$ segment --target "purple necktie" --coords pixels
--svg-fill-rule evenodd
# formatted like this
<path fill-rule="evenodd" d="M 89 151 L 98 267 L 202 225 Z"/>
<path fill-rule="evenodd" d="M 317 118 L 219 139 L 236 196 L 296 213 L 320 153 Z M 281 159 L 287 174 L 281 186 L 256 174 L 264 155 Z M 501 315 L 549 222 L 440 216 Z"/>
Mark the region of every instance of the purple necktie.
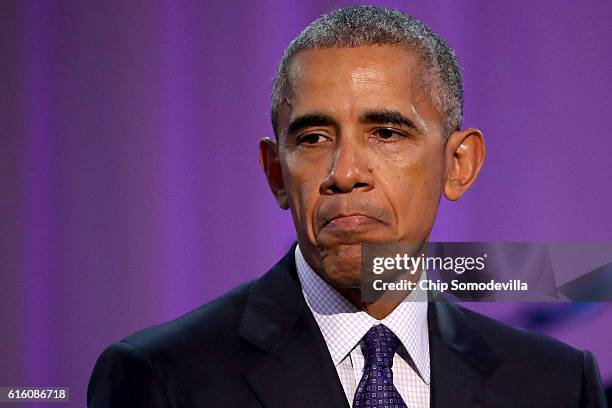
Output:
<path fill-rule="evenodd" d="M 371 328 L 364 337 L 366 351 L 364 372 L 355 394 L 354 402 L 353 406 L 361 408 L 408 408 L 393 384 L 393 376 L 392 369 L 393 359 L 400 342 L 393 332 L 384 325 L 378 325 Z"/>

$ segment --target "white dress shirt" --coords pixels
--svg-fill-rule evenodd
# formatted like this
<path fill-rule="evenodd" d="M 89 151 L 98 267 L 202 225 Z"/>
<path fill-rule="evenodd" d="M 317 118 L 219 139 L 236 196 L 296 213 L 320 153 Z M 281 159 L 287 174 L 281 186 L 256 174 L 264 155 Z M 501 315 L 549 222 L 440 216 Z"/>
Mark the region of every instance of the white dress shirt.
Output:
<path fill-rule="evenodd" d="M 382 320 L 377 320 L 365 312 L 358 309 L 350 303 L 312 270 L 305 260 L 298 245 L 295 250 L 296 266 L 304 297 L 321 331 L 336 369 L 347 399 L 352 406 L 356 390 L 364 371 L 365 361 L 362 338 L 375 325 L 384 324 L 400 339 L 401 345 L 394 357 L 392 370 L 394 385 L 409 408 L 430 408 L 430 363 L 426 293 L 414 291 L 387 316 Z"/>

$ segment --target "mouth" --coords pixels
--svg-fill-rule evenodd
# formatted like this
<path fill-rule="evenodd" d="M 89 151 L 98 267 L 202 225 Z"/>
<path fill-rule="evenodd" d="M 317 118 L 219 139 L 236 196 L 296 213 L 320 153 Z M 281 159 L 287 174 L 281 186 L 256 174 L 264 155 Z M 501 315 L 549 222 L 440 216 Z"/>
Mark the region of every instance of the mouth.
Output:
<path fill-rule="evenodd" d="M 360 227 L 369 225 L 374 224 L 379 224 L 382 222 L 375 218 L 365 214 L 357 213 L 351 214 L 339 214 L 332 217 L 326 220 L 320 230 L 327 229 L 355 229 Z"/>

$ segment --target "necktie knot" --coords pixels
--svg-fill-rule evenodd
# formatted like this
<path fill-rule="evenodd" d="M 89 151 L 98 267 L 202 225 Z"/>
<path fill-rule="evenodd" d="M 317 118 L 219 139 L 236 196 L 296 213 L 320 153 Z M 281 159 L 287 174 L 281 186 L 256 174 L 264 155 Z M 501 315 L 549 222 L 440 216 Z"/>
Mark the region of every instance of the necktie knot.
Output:
<path fill-rule="evenodd" d="M 384 325 L 376 325 L 369 330 L 364 337 L 364 341 L 366 349 L 366 355 L 365 357 L 367 365 L 374 365 L 382 367 L 392 367 L 393 363 L 393 359 L 400 342 L 396 335 Z"/>
<path fill-rule="evenodd" d="M 371 328 L 364 337 L 365 349 L 365 363 L 364 372 L 355 394 L 353 407 L 358 408 L 408 408 L 393 383 L 393 377 L 392 366 L 395 353 L 400 342 L 393 332 L 384 325 L 378 325 Z"/>

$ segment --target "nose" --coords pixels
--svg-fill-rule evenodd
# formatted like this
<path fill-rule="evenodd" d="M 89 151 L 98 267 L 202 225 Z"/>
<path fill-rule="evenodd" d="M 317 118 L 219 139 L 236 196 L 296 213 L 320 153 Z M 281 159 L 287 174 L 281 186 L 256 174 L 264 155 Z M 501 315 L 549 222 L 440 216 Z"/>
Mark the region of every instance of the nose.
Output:
<path fill-rule="evenodd" d="M 349 139 L 339 142 L 332 155 L 329 173 L 323 181 L 321 185 L 321 193 L 328 195 L 334 194 L 349 193 L 356 190 L 365 192 L 374 188 L 374 178 L 370 169 L 373 169 L 368 162 L 367 146 L 362 146 L 357 142 Z"/>

